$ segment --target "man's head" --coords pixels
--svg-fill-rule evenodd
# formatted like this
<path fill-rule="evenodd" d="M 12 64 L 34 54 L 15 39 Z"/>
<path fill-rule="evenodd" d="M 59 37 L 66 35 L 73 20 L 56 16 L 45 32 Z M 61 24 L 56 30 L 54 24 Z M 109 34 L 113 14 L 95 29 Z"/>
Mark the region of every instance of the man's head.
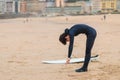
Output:
<path fill-rule="evenodd" d="M 66 28 L 64 33 L 60 35 L 59 40 L 62 44 L 66 45 L 67 44 L 65 43 L 70 41 L 69 30 L 67 29 Z"/>

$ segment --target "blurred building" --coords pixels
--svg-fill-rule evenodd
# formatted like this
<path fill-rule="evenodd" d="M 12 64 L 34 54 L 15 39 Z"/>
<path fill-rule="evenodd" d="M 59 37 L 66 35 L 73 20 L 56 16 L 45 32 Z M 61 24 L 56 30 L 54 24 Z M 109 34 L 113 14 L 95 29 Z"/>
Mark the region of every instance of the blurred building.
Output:
<path fill-rule="evenodd" d="M 5 3 L 4 0 L 0 0 L 0 14 L 3 14 L 4 12 Z"/>
<path fill-rule="evenodd" d="M 120 11 L 120 0 L 117 0 L 117 10 Z"/>
<path fill-rule="evenodd" d="M 117 9 L 117 0 L 101 0 L 101 11 L 105 13 L 110 13 Z"/>
<path fill-rule="evenodd" d="M 64 7 L 65 5 L 65 1 L 63 0 L 55 0 L 56 7 Z"/>
<path fill-rule="evenodd" d="M 106 13 L 110 13 L 117 10 L 120 11 L 120 0 L 0 0 L 0 14 L 9 13 L 16 13 L 25 14 L 29 13 L 36 14 L 40 14 L 44 13 L 48 14 L 55 13 L 60 14 L 58 13 L 67 14 L 97 14 L 99 12 Z"/>
<path fill-rule="evenodd" d="M 0 0 L 0 13 L 3 13 L 1 14 L 6 13 L 18 13 L 19 12 L 18 8 L 19 10 L 19 5 L 18 0 Z"/>
<path fill-rule="evenodd" d="M 90 7 L 91 13 L 96 13 L 101 10 L 101 0 L 90 0 Z"/>
<path fill-rule="evenodd" d="M 38 13 L 42 13 L 42 11 L 44 11 L 46 7 L 46 0 L 26 0 L 26 8 L 27 12 L 31 13 L 29 12 L 36 13 L 34 12 Z"/>

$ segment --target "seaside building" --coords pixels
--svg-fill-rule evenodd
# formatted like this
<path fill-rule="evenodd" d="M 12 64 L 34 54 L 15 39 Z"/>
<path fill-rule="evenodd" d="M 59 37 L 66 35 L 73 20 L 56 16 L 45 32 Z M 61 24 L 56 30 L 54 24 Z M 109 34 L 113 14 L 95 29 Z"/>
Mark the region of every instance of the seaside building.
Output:
<path fill-rule="evenodd" d="M 110 13 L 116 10 L 117 8 L 117 0 L 101 0 L 101 11 L 105 13 Z"/>
<path fill-rule="evenodd" d="M 101 0 L 90 0 L 90 9 L 92 13 L 96 13 L 101 10 Z"/>
<path fill-rule="evenodd" d="M 46 0 L 20 0 L 20 5 L 21 3 L 20 8 L 20 13 L 42 13 L 42 10 L 43 12 L 46 6 Z"/>
<path fill-rule="evenodd" d="M 9 13 L 20 13 L 24 14 L 28 13 L 37 14 L 45 13 L 47 14 L 51 13 L 55 14 L 53 13 L 62 14 L 60 13 L 65 14 L 97 14 L 98 12 L 107 13 L 111 13 L 118 10 L 119 12 L 120 10 L 120 0 L 0 0 L 0 14 Z"/>
<path fill-rule="evenodd" d="M 0 0 L 0 14 L 3 14 L 4 13 L 4 9 L 5 5 L 4 0 Z"/>
<path fill-rule="evenodd" d="M 20 0 L 4 0 L 5 6 L 4 7 L 5 13 L 18 13 L 19 12 L 18 8 L 19 10 L 19 2 L 18 1 Z"/>
<path fill-rule="evenodd" d="M 64 7 L 65 5 L 65 1 L 63 0 L 55 0 L 55 6 L 58 7 Z"/>
<path fill-rule="evenodd" d="M 117 9 L 120 13 L 120 0 L 117 0 Z"/>
<path fill-rule="evenodd" d="M 24 0 L 20 0 L 19 2 L 20 6 L 19 9 L 19 13 L 26 13 L 27 11 L 27 2 Z"/>
<path fill-rule="evenodd" d="M 0 13 L 4 14 L 5 13 L 18 13 L 19 11 L 19 0 L 0 0 Z"/>

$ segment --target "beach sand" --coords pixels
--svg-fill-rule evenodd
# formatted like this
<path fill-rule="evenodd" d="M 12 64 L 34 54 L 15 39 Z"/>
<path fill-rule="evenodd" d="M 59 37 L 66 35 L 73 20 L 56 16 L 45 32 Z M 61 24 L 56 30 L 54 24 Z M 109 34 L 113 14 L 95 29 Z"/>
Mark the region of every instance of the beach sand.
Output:
<path fill-rule="evenodd" d="M 103 15 L 79 16 L 70 16 L 56 17 L 32 18 L 28 18 L 28 21 L 24 18 L 8 19 L 0 20 L 0 80 L 120 80 L 120 14 L 108 14 L 106 20 L 103 20 Z M 83 64 L 84 63 L 64 64 L 44 64 L 43 65 L 42 60 L 49 60 L 66 59 L 67 57 L 68 45 L 64 46 L 59 41 L 59 35 L 63 32 L 65 28 L 69 28 L 73 25 L 76 24 L 87 24 L 91 26 L 97 30 L 97 37 L 94 46 L 92 50 L 92 55 L 97 55 L 98 53 L 99 57 L 98 61 L 94 62 L 90 62 L 88 70 L 88 72 L 80 73 L 76 73 L 75 70 L 76 69 L 80 68 Z M 72 57 L 84 57 L 85 53 L 86 36 L 83 34 L 76 37 L 75 38 L 74 47 Z M 68 20 L 65 19 L 67 18 Z"/>

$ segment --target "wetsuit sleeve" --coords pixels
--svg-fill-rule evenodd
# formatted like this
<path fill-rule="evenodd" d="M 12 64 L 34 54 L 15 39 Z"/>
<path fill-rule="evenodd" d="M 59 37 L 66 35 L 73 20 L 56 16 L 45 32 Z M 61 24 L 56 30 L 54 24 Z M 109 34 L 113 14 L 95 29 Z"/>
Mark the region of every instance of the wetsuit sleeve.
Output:
<path fill-rule="evenodd" d="M 74 37 L 73 35 L 70 35 L 70 41 L 68 51 L 68 58 L 70 58 L 72 54 L 73 49 Z"/>

